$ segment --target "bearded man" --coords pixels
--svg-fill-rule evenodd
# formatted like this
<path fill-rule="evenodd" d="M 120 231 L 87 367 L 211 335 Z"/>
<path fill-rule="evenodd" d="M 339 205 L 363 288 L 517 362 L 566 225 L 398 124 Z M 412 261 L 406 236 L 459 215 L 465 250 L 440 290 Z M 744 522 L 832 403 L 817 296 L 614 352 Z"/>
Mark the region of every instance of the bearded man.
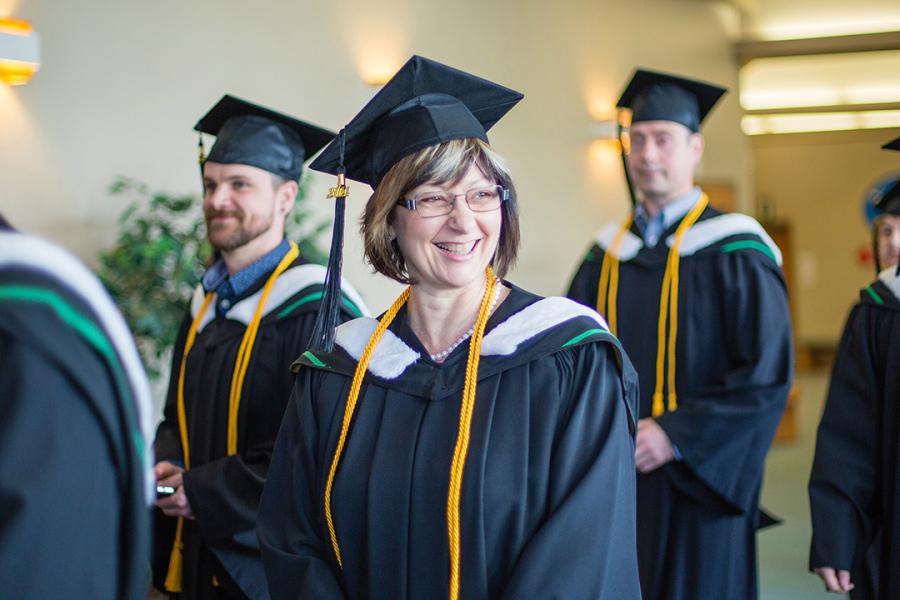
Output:
<path fill-rule="evenodd" d="M 208 238 L 218 258 L 205 273 L 183 321 L 175 346 L 165 414 L 156 436 L 157 513 L 155 521 L 154 586 L 177 599 L 237 598 L 268 599 L 268 594 L 255 532 L 257 507 L 270 462 L 271 451 L 294 380 L 289 366 L 305 351 L 313 329 L 325 282 L 325 267 L 307 263 L 295 244 L 285 238 L 285 222 L 296 198 L 304 160 L 334 138 L 331 132 L 227 95 L 197 123 L 196 130 L 218 136 L 203 166 L 203 208 Z M 349 286 L 342 287 L 341 320 L 347 320 L 366 312 L 360 298 Z"/>

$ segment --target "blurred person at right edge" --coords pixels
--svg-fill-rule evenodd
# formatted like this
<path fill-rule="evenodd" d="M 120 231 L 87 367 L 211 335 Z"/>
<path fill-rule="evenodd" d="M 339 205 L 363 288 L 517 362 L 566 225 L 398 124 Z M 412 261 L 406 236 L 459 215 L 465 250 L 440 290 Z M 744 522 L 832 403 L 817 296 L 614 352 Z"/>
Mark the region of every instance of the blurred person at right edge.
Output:
<path fill-rule="evenodd" d="M 900 462 L 900 345 L 890 342 L 900 337 L 900 280 L 897 273 L 897 249 L 888 230 L 897 227 L 900 216 L 900 180 L 884 188 L 876 205 L 879 215 L 875 222 L 876 265 L 880 271 L 875 281 L 860 292 L 860 300 L 851 310 L 836 355 L 824 412 L 818 430 L 815 455 L 809 486 L 813 533 L 809 566 L 823 581 L 828 591 L 848 594 L 855 600 L 900 598 L 900 487 L 897 476 Z M 900 152 L 899 138 L 882 147 Z"/>
<path fill-rule="evenodd" d="M 720 212 L 708 205 L 708 197 L 693 179 L 705 145 L 699 126 L 725 91 L 722 87 L 667 74 L 637 70 L 617 105 L 631 110 L 630 151 L 624 158 L 636 198 L 632 213 L 624 223 L 612 223 L 602 229 L 571 283 L 568 296 L 603 313 L 632 360 L 639 376 L 641 392 L 636 444 L 638 561 L 644 600 L 750 600 L 758 597 L 756 532 L 773 521 L 758 508 L 764 461 L 782 413 L 792 380 L 792 348 L 790 318 L 779 250 L 756 220 L 746 215 Z"/>

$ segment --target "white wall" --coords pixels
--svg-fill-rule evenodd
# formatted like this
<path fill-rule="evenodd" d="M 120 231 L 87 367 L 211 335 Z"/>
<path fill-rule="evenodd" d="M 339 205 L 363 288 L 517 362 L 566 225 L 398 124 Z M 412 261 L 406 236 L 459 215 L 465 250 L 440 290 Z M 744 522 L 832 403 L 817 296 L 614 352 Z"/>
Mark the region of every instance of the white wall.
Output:
<path fill-rule="evenodd" d="M 491 132 L 493 146 L 510 161 L 520 191 L 524 247 L 512 280 L 543 295 L 561 293 L 592 235 L 604 220 L 624 216 L 627 204 L 618 156 L 607 147 L 590 145 L 591 113 L 609 111 L 635 65 L 686 73 L 735 88 L 738 76 L 726 34 L 713 5 L 672 0 L 637 0 L 630 2 L 509 0 L 438 2 L 422 0 L 289 2 L 85 0 L 0 0 L 0 12 L 31 20 L 43 37 L 43 67 L 29 86 L 0 89 L 0 211 L 21 228 L 56 239 L 89 261 L 114 239 L 114 222 L 122 206 L 104 191 L 115 175 L 123 174 L 175 193 L 198 190 L 193 124 L 224 92 L 232 93 L 336 129 L 346 122 L 374 92 L 361 81 L 362 69 L 396 68 L 414 51 L 523 91 L 527 98 Z M 701 177 L 735 182 L 742 207 L 750 206 L 749 152 L 739 129 L 737 94 L 732 92 L 714 112 L 706 128 L 708 149 Z M 362 261 L 356 227 L 348 227 L 346 273 L 380 312 L 400 289 L 371 274 Z M 309 195 L 325 215 L 331 206 L 322 198 L 331 178 L 316 175 Z M 351 189 L 350 211 L 354 223 L 370 190 L 359 184 Z"/>

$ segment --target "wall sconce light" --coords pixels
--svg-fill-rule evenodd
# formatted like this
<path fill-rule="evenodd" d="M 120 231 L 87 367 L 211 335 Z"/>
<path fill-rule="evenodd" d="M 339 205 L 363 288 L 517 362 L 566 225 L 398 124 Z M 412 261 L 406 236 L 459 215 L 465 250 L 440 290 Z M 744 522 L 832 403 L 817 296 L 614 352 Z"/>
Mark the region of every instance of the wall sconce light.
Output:
<path fill-rule="evenodd" d="M 624 146 L 626 155 L 630 150 L 630 141 L 629 130 L 631 115 L 629 110 L 619 110 L 614 117 L 606 119 L 596 119 L 592 121 L 590 130 L 591 138 L 595 141 L 614 147 L 618 153 Z"/>
<path fill-rule="evenodd" d="M 0 17 L 0 80 L 10 85 L 22 85 L 28 82 L 40 67 L 40 37 L 28 21 Z"/>
<path fill-rule="evenodd" d="M 386 84 L 390 80 L 394 73 L 394 71 L 382 70 L 373 70 L 364 74 L 363 79 L 365 84 L 374 88 L 379 88 Z"/>

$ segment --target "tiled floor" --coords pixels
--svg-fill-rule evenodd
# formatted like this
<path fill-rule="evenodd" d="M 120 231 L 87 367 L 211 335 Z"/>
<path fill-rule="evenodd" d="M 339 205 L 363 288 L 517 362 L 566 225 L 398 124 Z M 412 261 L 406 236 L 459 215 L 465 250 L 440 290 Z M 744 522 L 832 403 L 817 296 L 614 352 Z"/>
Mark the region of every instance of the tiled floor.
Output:
<path fill-rule="evenodd" d="M 816 430 L 827 390 L 828 372 L 824 372 L 797 375 L 797 382 L 801 389 L 798 405 L 798 439 L 796 443 L 775 445 L 767 458 L 766 473 L 762 495 L 762 504 L 785 521 L 782 525 L 764 531 L 759 534 L 759 563 L 762 600 L 839 600 L 840 596 L 826 593 L 818 578 L 807 571 L 810 531 L 808 496 L 806 488 L 813 457 Z"/>

